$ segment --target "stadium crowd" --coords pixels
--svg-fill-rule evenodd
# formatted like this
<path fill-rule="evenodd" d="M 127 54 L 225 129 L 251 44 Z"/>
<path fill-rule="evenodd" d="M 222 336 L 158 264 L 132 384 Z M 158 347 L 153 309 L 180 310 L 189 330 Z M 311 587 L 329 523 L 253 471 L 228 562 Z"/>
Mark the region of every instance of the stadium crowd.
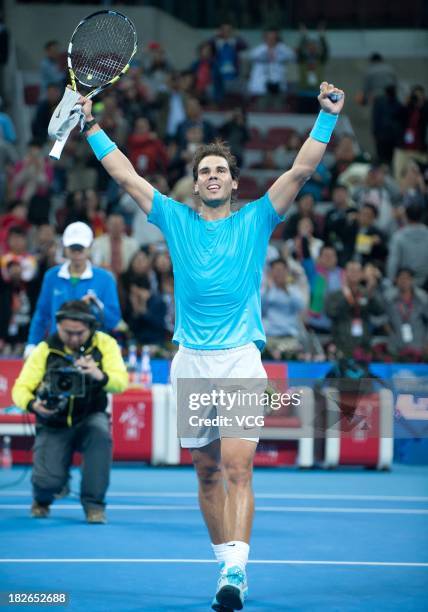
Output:
<path fill-rule="evenodd" d="M 412 88 L 406 101 L 397 96 L 398 76 L 379 54 L 372 55 L 369 62 L 360 102 L 371 106 L 376 158 L 362 151 L 352 133 L 333 138 L 327 155 L 298 197 L 293 211 L 272 235 L 262 287 L 262 311 L 267 336 L 266 357 L 322 360 L 342 355 L 367 359 L 428 361 L 428 166 L 427 145 L 428 101 L 421 85 Z M 87 251 L 94 267 L 107 269 L 116 279 L 122 316 L 112 332 L 125 350 L 130 341 L 151 346 L 153 355 L 169 356 L 174 349 L 171 341 L 174 324 L 174 287 L 172 266 L 162 234 L 106 174 L 79 133 L 73 132 L 59 162 L 53 163 L 48 156 L 47 126 L 67 82 L 63 52 L 56 41 L 47 41 L 40 71 L 40 95 L 32 124 L 33 137 L 21 159 L 17 154 L 15 129 L 7 112 L 0 112 L 0 264 L 1 270 L 0 355 L 23 354 L 46 271 L 67 261 L 62 236 L 69 225 L 81 221 L 91 228 L 94 238 Z M 163 193 L 197 210 L 199 204 L 193 194 L 192 161 L 197 146 L 218 137 L 228 142 L 241 167 L 243 177 L 236 207 L 263 194 L 247 179 L 253 170 L 281 171 L 290 166 L 306 135 L 292 129 L 283 130 L 281 138 L 264 145 L 258 161 L 248 162 L 247 147 L 257 137 L 248 125 L 248 111 L 316 112 L 316 95 L 329 54 L 327 36 L 321 23 L 314 35 L 302 26 L 298 46 L 293 49 L 273 29 L 266 31 L 260 44 L 251 49 L 230 24 L 222 24 L 216 36 L 199 45 L 194 62 L 186 70 L 176 71 L 164 48 L 156 41 L 150 42 L 122 80 L 98 98 L 93 109 L 102 128 L 128 156 L 135 168 Z M 208 109 L 224 112 L 224 124 L 215 127 L 204 113 Z M 297 62 L 299 82 L 289 84 L 287 64 Z"/>

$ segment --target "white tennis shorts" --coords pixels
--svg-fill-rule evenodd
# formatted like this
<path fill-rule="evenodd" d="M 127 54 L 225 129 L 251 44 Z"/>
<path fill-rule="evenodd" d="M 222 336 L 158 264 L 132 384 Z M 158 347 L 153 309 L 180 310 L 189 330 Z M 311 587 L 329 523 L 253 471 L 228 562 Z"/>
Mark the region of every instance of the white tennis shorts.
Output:
<path fill-rule="evenodd" d="M 217 350 L 203 350 L 191 349 L 180 346 L 172 361 L 170 375 L 177 412 L 180 410 L 179 402 L 178 383 L 183 384 L 182 379 L 199 379 L 188 383 L 198 388 L 199 381 L 204 389 L 210 381 L 215 380 L 233 379 L 232 383 L 239 379 L 240 387 L 254 392 L 255 388 L 260 393 L 264 392 L 266 387 L 267 375 L 261 360 L 261 353 L 253 342 L 236 348 Z M 221 437 L 221 432 L 217 426 L 210 426 L 208 430 L 204 429 L 204 433 L 195 437 L 181 437 L 180 441 L 182 448 L 200 448 Z M 239 438 L 258 442 L 258 437 L 245 437 L 238 434 Z"/>

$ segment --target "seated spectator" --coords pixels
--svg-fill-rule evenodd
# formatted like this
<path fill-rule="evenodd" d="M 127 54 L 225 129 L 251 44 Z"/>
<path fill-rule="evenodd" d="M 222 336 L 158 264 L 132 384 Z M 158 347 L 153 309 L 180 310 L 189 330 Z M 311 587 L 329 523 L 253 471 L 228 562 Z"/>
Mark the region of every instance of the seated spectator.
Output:
<path fill-rule="evenodd" d="M 45 56 L 40 65 L 40 97 L 42 100 L 45 96 L 49 85 L 54 85 L 58 86 L 60 90 L 64 90 L 67 80 L 64 57 L 60 50 L 59 43 L 55 40 L 51 40 L 46 43 L 44 47 Z"/>
<path fill-rule="evenodd" d="M 105 214 L 101 207 L 98 193 L 92 189 L 78 189 L 71 192 L 67 193 L 64 206 L 60 208 L 56 211 L 56 221 L 59 232 L 62 233 L 66 226 L 77 221 L 80 221 L 90 226 L 93 232 L 96 237 L 103 235 L 106 231 Z"/>
<path fill-rule="evenodd" d="M 267 338 L 266 353 L 274 359 L 282 359 L 297 355 L 302 347 L 302 321 L 301 316 L 305 307 L 304 297 L 297 287 L 289 284 L 288 277 L 288 270 L 286 262 L 281 259 L 275 259 L 271 264 L 266 286 L 262 294 L 262 311 L 263 323 Z"/>
<path fill-rule="evenodd" d="M 14 200 L 9 205 L 5 214 L 0 216 L 0 255 L 7 250 L 8 246 L 7 245 L 8 236 L 10 228 L 15 227 L 19 227 L 23 229 L 26 234 L 31 227 L 31 225 L 27 219 L 27 214 L 28 212 L 26 204 L 20 200 Z"/>
<path fill-rule="evenodd" d="M 314 226 L 313 221 L 309 218 L 303 218 L 299 220 L 297 228 L 297 236 L 287 242 L 288 249 L 292 257 L 301 262 L 304 260 L 307 252 L 312 259 L 317 259 L 323 245 L 323 241 L 314 236 Z"/>
<path fill-rule="evenodd" d="M 153 224 L 148 222 L 146 213 L 138 205 L 126 192 L 120 197 L 119 204 L 120 211 L 125 211 L 128 216 L 131 216 L 132 234 L 141 247 L 165 242 L 162 232 Z M 155 175 L 151 177 L 147 176 L 145 178 L 150 181 L 151 185 L 163 194 L 168 194 L 169 190 L 168 183 L 163 175 Z"/>
<path fill-rule="evenodd" d="M 352 136 L 344 134 L 336 141 L 333 150 L 333 154 L 335 161 L 330 169 L 332 174 L 332 183 L 341 182 L 340 176 L 354 163 L 367 163 L 368 159 L 359 152 L 357 144 Z"/>
<path fill-rule="evenodd" d="M 161 249 L 154 255 L 152 265 L 153 270 L 156 276 L 157 285 L 157 289 L 161 294 L 164 290 L 163 286 L 165 282 L 168 284 L 169 280 L 172 276 L 172 265 L 169 253 L 166 247 L 160 247 Z M 167 292 L 169 291 L 169 287 L 167 287 Z"/>
<path fill-rule="evenodd" d="M 106 93 L 101 102 L 95 105 L 95 111 L 99 124 L 112 140 L 120 147 L 125 146 L 128 130 L 128 125 L 118 102 L 118 94 L 113 90 Z"/>
<path fill-rule="evenodd" d="M 303 264 L 310 286 L 310 301 L 309 308 L 306 319 L 306 323 L 317 332 L 323 333 L 327 333 L 331 331 L 331 321 L 327 316 L 325 312 L 325 303 L 327 295 L 332 292 L 341 290 L 343 283 L 343 270 L 337 264 L 337 256 L 335 250 L 330 246 L 324 244 L 318 257 L 315 261 L 306 250 Z"/>
<path fill-rule="evenodd" d="M 166 309 L 165 322 L 167 340 L 170 342 L 173 336 L 175 325 L 175 309 L 174 286 L 174 277 L 173 279 L 172 268 L 169 272 L 165 272 L 162 276 L 157 276 L 160 281 L 159 286 L 160 295 L 164 304 Z"/>
<path fill-rule="evenodd" d="M 59 238 L 55 233 L 54 226 L 47 224 L 37 226 L 34 240 L 32 246 L 32 252 L 36 259 L 37 265 L 37 272 L 33 279 L 29 288 L 30 292 L 31 301 L 35 304 L 39 295 L 45 273 L 52 267 L 62 263 L 64 260 L 62 253 L 62 247 Z"/>
<path fill-rule="evenodd" d="M 134 254 L 139 250 L 139 246 L 135 238 L 126 235 L 124 217 L 119 213 L 111 213 L 107 218 L 106 224 L 107 228 L 107 232 L 93 241 L 91 252 L 94 265 L 108 269 L 114 274 L 118 276 L 127 269 L 130 261 Z"/>
<path fill-rule="evenodd" d="M 157 113 L 157 132 L 161 138 L 170 140 L 176 137 L 178 127 L 186 118 L 185 104 L 187 99 L 192 96 L 194 87 L 193 80 L 193 74 L 189 71 L 183 71 L 181 72 L 174 72 L 169 75 L 167 83 L 167 90 L 158 94 L 155 103 Z"/>
<path fill-rule="evenodd" d="M 240 53 L 247 48 L 247 43 L 240 37 L 234 33 L 232 25 L 228 23 L 223 23 L 214 37 L 208 42 L 211 44 L 221 80 L 220 99 L 223 95 L 231 92 L 234 93 L 238 91 L 240 86 L 240 57 Z"/>
<path fill-rule="evenodd" d="M 172 338 L 175 317 L 174 306 L 174 283 L 170 256 L 164 245 L 150 245 L 153 250 L 153 260 L 149 255 L 148 249 L 142 248 L 133 257 L 126 272 L 120 276 L 119 287 L 123 309 L 127 308 L 130 287 L 134 285 L 148 291 L 145 295 L 147 300 L 152 297 L 151 305 L 159 305 L 158 297 L 162 301 L 163 325 L 163 334 L 164 340 Z M 140 292 L 136 291 L 135 300 L 143 301 L 144 297 Z M 159 325 L 155 333 L 159 333 Z"/>
<path fill-rule="evenodd" d="M 186 114 L 186 119 L 180 123 L 177 129 L 176 138 L 180 148 L 184 149 L 187 145 L 188 141 L 186 136 L 189 128 L 198 127 L 202 130 L 203 138 L 203 143 L 209 143 L 213 141 L 215 134 L 215 130 L 211 123 L 203 118 L 202 108 L 199 101 L 195 98 L 188 98 L 185 104 Z"/>
<path fill-rule="evenodd" d="M 377 211 L 377 215 L 376 226 L 389 237 L 396 228 L 395 209 L 400 197 L 398 185 L 388 180 L 387 179 L 384 165 L 372 165 L 367 174 L 366 178 L 362 187 L 356 189 L 353 195 L 354 200 L 361 206 L 362 204 L 369 203 L 376 207 Z"/>
<path fill-rule="evenodd" d="M 167 150 L 163 142 L 159 139 L 150 122 L 146 117 L 140 117 L 136 119 L 133 130 L 127 140 L 127 147 L 129 159 L 139 173 L 143 175 L 159 172 L 165 172 L 168 165 L 168 159 Z"/>
<path fill-rule="evenodd" d="M 373 275 L 364 275 L 360 262 L 351 261 L 346 264 L 345 271 L 343 289 L 327 294 L 325 305 L 326 315 L 332 320 L 332 334 L 338 358 L 343 357 L 358 357 L 370 354 L 370 316 L 383 314 L 383 305 L 378 294 L 378 288 Z"/>
<path fill-rule="evenodd" d="M 294 239 L 297 235 L 299 221 L 304 218 L 309 218 L 313 222 L 314 228 L 318 228 L 320 221 L 314 210 L 315 202 L 313 196 L 307 193 L 308 194 L 299 194 L 296 200 L 297 202 L 297 211 L 289 215 L 285 224 L 283 238 L 285 240 Z M 316 229 L 314 235 L 319 236 L 320 235 Z"/>
<path fill-rule="evenodd" d="M 0 355 L 8 355 L 12 354 L 18 356 L 22 355 L 30 324 L 32 309 L 30 298 L 28 292 L 28 285 L 23 279 L 21 263 L 19 258 L 14 259 L 9 258 L 4 271 L 3 278 L 0 278 L 0 288 L 2 304 L 0 311 Z"/>
<path fill-rule="evenodd" d="M 72 192 L 80 190 L 93 189 L 97 186 L 97 182 L 101 182 L 100 177 L 102 174 L 94 161 L 92 152 L 85 141 L 76 130 L 70 134 L 60 159 L 55 163 L 54 170 L 54 187 L 56 193 Z"/>
<path fill-rule="evenodd" d="M 271 28 L 264 32 L 264 42 L 251 50 L 248 55 L 252 65 L 248 85 L 248 91 L 250 95 L 259 97 L 259 106 L 266 108 L 270 107 L 281 108 L 283 103 L 283 93 L 288 89 L 288 83 L 286 71 L 286 64 L 295 60 L 295 52 L 281 41 L 279 31 Z"/>
<path fill-rule="evenodd" d="M 428 187 L 424 181 L 424 177 L 418 164 L 413 160 L 409 160 L 402 173 L 399 184 L 403 207 L 406 208 L 411 204 L 415 204 L 421 207 L 425 207 L 427 203 L 428 191 Z"/>
<path fill-rule="evenodd" d="M 47 86 L 46 93 L 42 100 L 38 104 L 32 124 L 32 134 L 34 139 L 42 143 L 46 142 L 48 138 L 48 127 L 54 111 L 61 99 L 64 92 L 63 87 L 51 83 Z"/>
<path fill-rule="evenodd" d="M 127 270 L 119 276 L 118 283 L 120 302 L 123 310 L 131 284 L 142 286 L 144 286 L 148 280 L 150 292 L 153 293 L 157 291 L 157 280 L 151 264 L 151 258 L 146 248 L 140 248 L 132 257 L 129 263 Z"/>
<path fill-rule="evenodd" d="M 123 315 L 124 319 L 128 325 L 130 331 L 137 342 L 142 345 L 162 345 L 166 338 L 166 306 L 163 299 L 159 294 L 151 292 L 148 278 L 144 279 L 142 278 L 138 279 L 134 278 L 131 282 L 127 293 L 125 297 L 125 301 L 123 309 Z"/>
<path fill-rule="evenodd" d="M 153 88 L 151 79 L 146 76 L 145 71 L 145 67 L 142 62 L 134 57 L 131 61 L 130 66 L 125 76 L 118 82 L 116 91 L 119 95 L 120 99 L 120 92 L 127 89 L 130 85 L 136 88 L 138 93 L 138 99 L 142 101 L 143 106 L 140 110 L 140 116 L 143 112 L 145 107 L 150 108 L 155 99 L 155 92 Z"/>
<path fill-rule="evenodd" d="M 238 107 L 233 110 L 229 119 L 220 127 L 219 132 L 220 137 L 226 141 L 231 150 L 232 154 L 236 157 L 238 166 L 241 167 L 243 164 L 244 149 L 246 144 L 250 139 L 250 135 L 247 123 L 246 115 L 244 109 Z"/>
<path fill-rule="evenodd" d="M 373 291 L 383 304 L 383 294 L 391 289 L 391 283 L 382 273 L 380 268 L 371 263 L 366 263 L 363 269 L 363 274 L 364 282 L 374 288 Z M 370 317 L 371 332 L 373 336 L 383 336 L 387 333 L 386 326 L 387 317 L 384 309 L 383 312 L 379 314 L 372 314 Z M 386 349 L 382 338 L 374 338 L 372 343 L 374 353 L 380 351 L 381 354 Z"/>
<path fill-rule="evenodd" d="M 193 176 L 184 176 L 175 183 L 173 189 L 171 190 L 170 197 L 174 200 L 182 204 L 184 204 L 197 211 L 199 210 L 199 202 L 196 202 L 196 197 L 194 191 L 194 183 Z"/>
<path fill-rule="evenodd" d="M 377 209 L 371 204 L 368 203 L 363 205 L 357 215 L 354 227 L 355 232 L 353 241 L 354 247 L 353 259 L 360 262 L 363 266 L 370 262 L 384 270 L 386 257 L 388 252 L 386 236 L 376 227 Z"/>
<path fill-rule="evenodd" d="M 43 275 L 49 268 L 62 262 L 63 260 L 62 247 L 59 236 L 56 234 L 53 226 L 49 224 L 44 224 L 35 228 L 35 234 L 32 243 L 31 253 L 36 257 L 38 268 L 38 273 L 42 272 Z"/>
<path fill-rule="evenodd" d="M 192 176 L 193 160 L 196 151 L 201 144 L 203 144 L 203 129 L 198 125 L 194 125 L 189 127 L 188 127 L 185 133 L 184 145 L 177 148 L 174 158 L 171 158 L 168 166 L 168 176 L 172 184 L 184 176 Z"/>
<path fill-rule="evenodd" d="M 407 225 L 395 232 L 391 239 L 389 249 L 389 254 L 387 262 L 387 276 L 393 282 L 397 275 L 399 269 L 404 268 L 413 270 L 415 284 L 419 287 L 424 287 L 428 280 L 428 227 L 422 223 L 422 220 L 424 212 L 422 208 L 415 204 L 411 204 L 406 210 Z"/>
<path fill-rule="evenodd" d="M 91 228 L 96 238 L 102 235 L 107 231 L 105 214 L 101 207 L 100 198 L 98 192 L 93 189 L 85 189 L 83 195 L 85 205 L 88 224 Z"/>
<path fill-rule="evenodd" d="M 325 215 L 323 237 L 324 242 L 335 249 L 338 259 L 339 265 L 342 266 L 351 258 L 353 250 L 354 224 L 354 219 L 357 213 L 356 208 L 351 206 L 351 202 L 347 186 L 336 184 L 333 188 L 331 197 L 333 206 Z"/>
<path fill-rule="evenodd" d="M 13 199 L 19 199 L 28 204 L 32 198 L 36 195 L 43 198 L 49 195 L 53 179 L 53 167 L 51 162 L 44 154 L 40 143 L 36 141 L 31 141 L 28 146 L 27 152 L 22 161 L 18 161 L 14 166 L 11 175 L 10 187 Z"/>
<path fill-rule="evenodd" d="M 150 109 L 151 105 L 148 102 L 144 94 L 133 80 L 129 79 L 122 79 L 123 82 L 119 90 L 120 95 L 119 102 L 119 106 L 128 125 L 133 125 L 137 119 L 143 115 L 146 116 L 150 116 Z"/>
<path fill-rule="evenodd" d="M 272 256 L 268 259 L 269 263 L 275 259 L 282 258 L 287 263 L 289 283 L 298 288 L 304 298 L 305 308 L 309 307 L 310 295 L 310 288 L 307 276 L 305 271 L 303 265 L 291 257 L 288 251 L 287 244 L 282 242 L 279 251 L 270 244 L 268 248 L 268 253 L 272 248 Z"/>
<path fill-rule="evenodd" d="M 428 294 L 420 288 L 414 286 L 414 275 L 412 270 L 405 268 L 400 268 L 397 273 L 394 287 L 387 291 L 384 296 L 389 332 L 388 348 L 391 355 L 396 359 L 400 360 L 410 354 L 413 359 L 421 360 L 422 356 L 427 354 L 428 346 Z"/>
<path fill-rule="evenodd" d="M 59 232 L 62 233 L 67 225 L 76 221 L 80 221 L 89 225 L 89 220 L 87 214 L 83 190 L 79 189 L 74 191 L 73 191 L 66 194 L 65 205 L 56 211 L 56 220 Z"/>
<path fill-rule="evenodd" d="M 35 257 L 28 251 L 28 243 L 26 231 L 21 227 L 11 227 L 8 234 L 7 243 L 7 250 L 1 257 L 1 274 L 4 280 L 8 281 L 8 266 L 11 261 L 20 263 L 20 274 L 24 282 L 30 282 L 34 277 L 37 270 L 37 262 Z"/>

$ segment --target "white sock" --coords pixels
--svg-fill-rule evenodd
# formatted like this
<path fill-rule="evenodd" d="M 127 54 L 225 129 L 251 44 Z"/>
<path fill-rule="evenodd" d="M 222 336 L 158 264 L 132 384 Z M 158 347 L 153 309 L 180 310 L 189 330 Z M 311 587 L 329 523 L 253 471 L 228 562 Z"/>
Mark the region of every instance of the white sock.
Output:
<path fill-rule="evenodd" d="M 226 543 L 217 544 L 213 544 L 211 543 L 212 548 L 217 561 L 220 563 L 226 561 L 226 555 L 228 551 L 228 547 L 227 547 Z"/>
<path fill-rule="evenodd" d="M 246 542 L 240 541 L 230 541 L 224 545 L 226 549 L 225 554 L 224 561 L 226 562 L 226 566 L 238 566 L 244 572 L 248 560 L 250 548 Z"/>

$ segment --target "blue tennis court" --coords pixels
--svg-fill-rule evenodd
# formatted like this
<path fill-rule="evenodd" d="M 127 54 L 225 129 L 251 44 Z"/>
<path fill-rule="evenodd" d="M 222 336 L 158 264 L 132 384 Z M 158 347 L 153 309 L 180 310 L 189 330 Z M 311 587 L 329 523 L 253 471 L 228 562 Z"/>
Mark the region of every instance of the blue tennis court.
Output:
<path fill-rule="evenodd" d="M 428 467 L 396 465 L 390 474 L 348 468 L 337 472 L 314 471 L 300 472 L 290 469 L 260 469 L 255 472 L 256 513 L 248 572 L 250 596 L 244 610 L 373 611 L 422 611 L 428 609 Z M 0 475 L 0 513 L 2 526 L 0 576 L 1 591 L 66 591 L 71 596 L 67 610 L 114 611 L 209 611 L 217 579 L 217 569 L 197 504 L 195 477 L 191 468 L 115 467 L 108 497 L 108 525 L 87 525 L 78 499 L 73 495 L 56 503 L 48 520 L 37 520 L 29 518 L 30 494 L 29 473 L 20 483 L 10 487 L 4 487 L 19 476 L 21 468 Z M 77 470 L 73 472 L 72 491 L 78 491 L 79 476 Z M 29 604 L 25 609 L 42 609 Z"/>

